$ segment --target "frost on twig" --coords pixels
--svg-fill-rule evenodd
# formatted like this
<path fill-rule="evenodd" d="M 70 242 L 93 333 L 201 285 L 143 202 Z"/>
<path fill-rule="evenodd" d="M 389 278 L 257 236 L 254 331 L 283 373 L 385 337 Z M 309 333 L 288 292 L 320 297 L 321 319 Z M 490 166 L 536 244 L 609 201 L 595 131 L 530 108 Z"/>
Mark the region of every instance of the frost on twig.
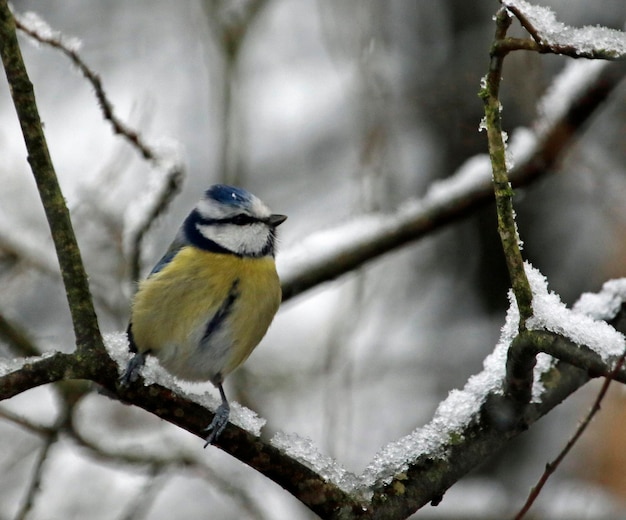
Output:
<path fill-rule="evenodd" d="M 515 16 L 529 33 L 537 45 L 534 50 L 547 53 L 563 54 L 575 58 L 584 58 L 614 60 L 626 58 L 626 33 L 616 30 L 599 26 L 587 26 L 580 28 L 568 26 L 557 20 L 555 14 L 550 8 L 534 5 L 524 0 L 501 0 L 502 5 Z"/>
<path fill-rule="evenodd" d="M 52 29 L 48 23 L 37 13 L 30 11 L 20 15 L 13 12 L 17 27 L 33 38 L 35 42 L 48 44 L 52 46 L 56 46 L 63 49 L 68 53 L 76 53 L 80 50 L 82 43 L 79 38 L 66 36 L 62 32 Z"/>
<path fill-rule="evenodd" d="M 134 281 L 139 280 L 141 273 L 141 255 L 143 239 L 150 229 L 152 225 L 169 207 L 173 200 L 180 191 L 184 177 L 184 170 L 179 147 L 175 144 L 171 146 L 161 146 L 157 162 L 160 169 L 163 173 L 152 177 L 149 184 L 135 204 L 130 207 L 126 214 L 126 220 L 124 244 L 128 257 L 130 279 Z"/>
<path fill-rule="evenodd" d="M 514 519 L 521 520 L 531 507 L 541 492 L 545 484 L 580 438 L 598 412 L 612 380 L 626 381 L 623 367 L 626 356 L 624 337 L 605 321 L 614 321 L 623 307 L 626 300 L 626 279 L 607 281 L 599 293 L 584 293 L 570 312 L 565 308 L 554 294 L 544 295 L 536 310 L 538 315 L 532 319 L 541 327 L 549 329 L 556 326 L 563 335 L 573 341 L 575 345 L 568 345 L 564 352 L 568 355 L 577 349 L 589 349 L 577 358 L 584 363 L 589 362 L 585 368 L 587 372 L 599 374 L 604 370 L 605 379 L 593 405 L 586 416 L 556 458 L 547 464 L 537 483 L 531 490 L 524 504 Z M 554 346 L 561 338 L 555 338 L 547 344 Z M 539 283 L 538 276 L 533 275 L 534 282 Z M 601 360 L 592 358 L 595 353 Z"/>

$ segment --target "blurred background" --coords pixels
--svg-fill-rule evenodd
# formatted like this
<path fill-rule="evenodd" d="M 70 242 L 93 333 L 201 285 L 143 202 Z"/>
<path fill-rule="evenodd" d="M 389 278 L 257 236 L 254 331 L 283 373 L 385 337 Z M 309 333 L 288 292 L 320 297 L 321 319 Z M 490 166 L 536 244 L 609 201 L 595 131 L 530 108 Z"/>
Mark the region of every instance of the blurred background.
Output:
<path fill-rule="evenodd" d="M 141 263 L 144 276 L 172 239 L 178 225 L 209 184 L 223 182 L 244 186 L 290 219 L 280 229 L 279 257 L 304 237 L 370 211 L 392 211 L 409 198 L 420 198 L 435 180 L 448 177 L 471 156 L 486 153 L 486 136 L 478 131 L 483 106 L 476 93 L 487 66 L 497 0 L 419 0 L 240 0 L 99 2 L 92 0 L 39 1 L 13 0 L 16 12 L 36 11 L 52 28 L 81 41 L 80 56 L 98 73 L 117 113 L 165 158 L 181 160 L 188 171 L 182 191 L 145 240 Z M 491 206 L 469 218 L 287 302 L 259 348 L 227 384 L 228 395 L 268 420 L 264 437 L 277 431 L 298 432 L 358 475 L 381 447 L 429 421 L 439 401 L 477 372 L 497 341 L 507 308 L 508 281 L 496 231 L 495 209 Z M 201 450 L 202 441 L 141 411 L 92 393 L 81 399 L 74 411 L 74 427 L 94 445 L 89 448 L 63 435 L 45 451 L 41 435 L 10 420 L 0 421 L 0 520 L 19 517 L 31 487 L 34 504 L 24 518 L 156 519 L 177 518 L 268 519 L 312 518 L 310 513 L 276 485 L 215 449 Z M 128 235 L 163 176 L 116 135 L 102 118 L 92 88 L 61 53 L 21 38 L 55 167 L 72 215 L 104 332 L 124 330 L 134 284 L 129 272 Z M 625 275 L 626 171 L 626 90 L 620 88 L 564 157 L 558 169 L 516 194 L 516 209 L 526 257 L 549 278 L 551 288 L 571 305 L 583 291 L 598 291 L 605 280 Z M 72 350 L 73 334 L 54 252 L 4 77 L 0 83 L 0 314 L 41 350 Z M 416 518 L 501 518 L 517 509 L 549 460 L 554 458 L 590 405 L 599 386 L 592 384 L 576 394 L 501 454 L 451 489 L 437 508 L 425 507 Z M 626 515 L 626 480 L 623 475 L 624 395 L 616 388 L 593 427 L 545 489 L 534 511 L 537 518 L 615 518 Z M 537 117 L 537 101 L 568 59 L 518 52 L 506 59 L 502 97 L 506 130 L 532 125 Z M 544 0 L 564 23 L 624 28 L 626 5 L 622 0 Z M 41 387 L 1 404 L 3 410 L 21 415 L 32 425 L 53 425 L 61 410 L 57 391 Z M 133 464 L 124 452 L 155 458 L 190 454 L 197 464 Z M 14 342 L 0 339 L 0 355 L 11 358 L 20 353 Z"/>

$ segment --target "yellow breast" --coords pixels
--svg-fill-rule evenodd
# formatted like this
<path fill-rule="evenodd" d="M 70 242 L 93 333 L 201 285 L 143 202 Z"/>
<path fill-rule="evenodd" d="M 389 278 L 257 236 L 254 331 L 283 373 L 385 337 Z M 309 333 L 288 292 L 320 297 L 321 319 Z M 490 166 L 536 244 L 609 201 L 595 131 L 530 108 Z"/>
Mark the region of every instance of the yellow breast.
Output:
<path fill-rule="evenodd" d="M 233 255 L 213 253 L 186 246 L 167 266 L 141 283 L 133 303 L 131 319 L 134 339 L 139 352 L 151 351 L 171 373 L 185 379 L 219 381 L 243 362 L 264 336 L 279 306 L 281 298 L 280 285 L 273 258 L 241 258 Z M 235 297 L 213 338 L 202 343 L 208 324 L 229 296 L 235 286 Z"/>

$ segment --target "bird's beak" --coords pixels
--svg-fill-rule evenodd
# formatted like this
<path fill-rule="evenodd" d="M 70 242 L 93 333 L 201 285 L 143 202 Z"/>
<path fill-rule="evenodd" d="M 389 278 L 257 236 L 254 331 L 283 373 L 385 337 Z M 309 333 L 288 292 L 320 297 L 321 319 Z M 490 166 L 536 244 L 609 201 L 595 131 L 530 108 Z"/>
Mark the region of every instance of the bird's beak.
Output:
<path fill-rule="evenodd" d="M 268 218 L 268 222 L 272 227 L 276 227 L 283 223 L 287 218 L 287 216 L 285 215 L 277 214 L 273 214 Z"/>

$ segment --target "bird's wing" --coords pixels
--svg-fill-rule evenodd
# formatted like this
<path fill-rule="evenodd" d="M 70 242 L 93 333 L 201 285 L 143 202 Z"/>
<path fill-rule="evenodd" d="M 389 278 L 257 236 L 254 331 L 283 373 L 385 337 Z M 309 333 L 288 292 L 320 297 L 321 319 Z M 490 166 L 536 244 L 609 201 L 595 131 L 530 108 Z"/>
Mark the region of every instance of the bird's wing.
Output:
<path fill-rule="evenodd" d="M 170 245 L 168 249 L 165 253 L 156 264 L 153 268 L 148 276 L 149 277 L 157 273 L 162 270 L 165 266 L 169 264 L 180 250 L 188 244 L 188 243 L 180 232 Z"/>

